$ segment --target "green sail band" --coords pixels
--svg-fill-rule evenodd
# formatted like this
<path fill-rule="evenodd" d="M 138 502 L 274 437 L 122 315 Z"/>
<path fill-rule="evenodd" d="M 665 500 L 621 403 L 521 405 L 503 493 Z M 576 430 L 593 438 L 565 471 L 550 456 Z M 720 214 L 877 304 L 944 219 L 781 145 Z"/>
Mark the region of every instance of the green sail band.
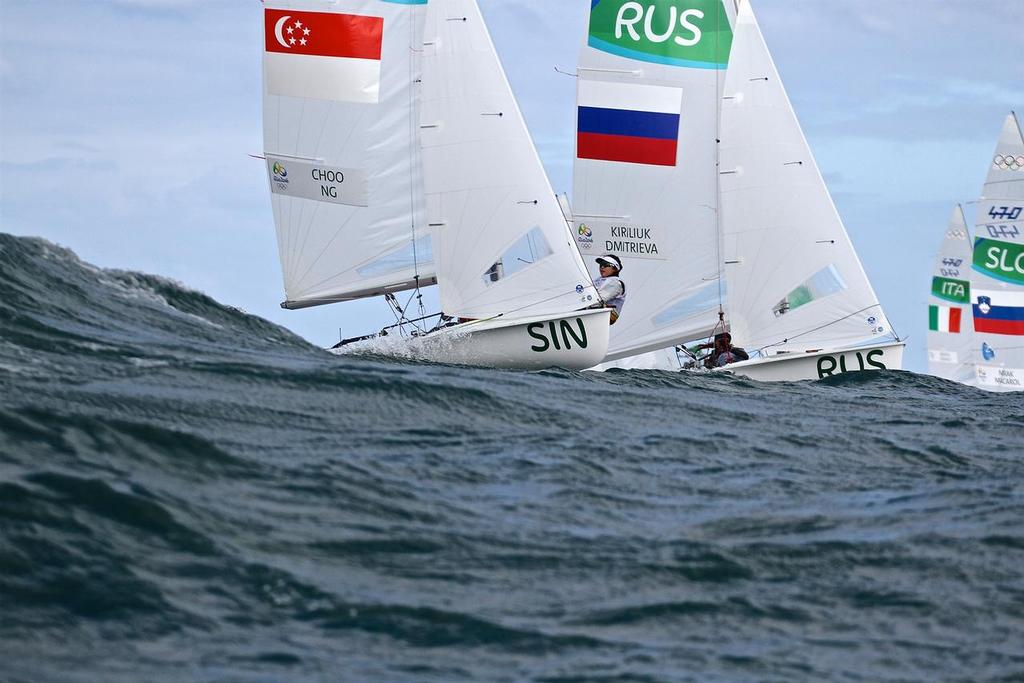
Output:
<path fill-rule="evenodd" d="M 973 266 L 974 270 L 1000 281 L 1024 285 L 1024 244 L 1020 244 L 984 238 L 978 238 L 975 242 L 973 258 Z"/>
<path fill-rule="evenodd" d="M 733 35 L 722 0 L 596 0 L 592 5 L 588 42 L 591 47 L 602 51 L 637 60 L 682 67 L 720 69 L 727 67 Z"/>
<path fill-rule="evenodd" d="M 970 290 L 970 284 L 968 281 L 939 277 L 933 277 L 932 286 L 932 295 L 942 300 L 956 303 L 967 304 L 971 303 Z"/>

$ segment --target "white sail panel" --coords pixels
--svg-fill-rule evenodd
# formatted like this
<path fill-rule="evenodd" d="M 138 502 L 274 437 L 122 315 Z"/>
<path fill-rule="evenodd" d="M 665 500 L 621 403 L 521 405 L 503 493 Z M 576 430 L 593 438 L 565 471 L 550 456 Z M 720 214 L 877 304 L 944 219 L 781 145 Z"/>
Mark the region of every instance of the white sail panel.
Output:
<path fill-rule="evenodd" d="M 760 351 L 766 355 L 880 342 L 893 339 L 892 330 L 859 261 L 812 156 L 748 2 L 741 0 L 722 107 L 721 200 L 729 317 L 735 342 L 750 351 Z"/>
<path fill-rule="evenodd" d="M 427 5 L 368 0 L 304 1 L 268 0 L 265 11 L 264 94 L 264 145 L 286 295 L 285 307 L 297 308 L 397 291 L 433 282 L 432 248 L 425 212 L 419 143 L 418 60 Z"/>
<path fill-rule="evenodd" d="M 720 276 L 720 246 L 717 222 L 716 145 L 719 96 L 732 40 L 733 3 L 716 0 L 647 0 L 641 3 L 616 0 L 592 2 L 587 34 L 578 63 L 577 130 L 573 194 L 574 236 L 594 276 L 597 272 L 594 258 L 610 252 L 622 258 L 626 296 L 620 317 L 612 328 L 608 359 L 622 358 L 708 335 L 716 326 L 724 289 Z"/>
<path fill-rule="evenodd" d="M 570 236 L 563 213 L 547 179 L 475 0 L 431 0 L 424 54 L 422 136 L 429 220 L 433 228 L 441 304 L 446 314 L 474 319 L 526 311 L 532 314 L 557 313 L 581 308 L 596 301 L 596 293 Z"/>
<path fill-rule="evenodd" d="M 1024 233 L 1024 141 L 1016 115 L 1012 113 L 1005 120 L 977 209 L 971 281 L 971 296 L 976 352 L 980 357 L 976 370 L 976 385 L 991 391 L 1024 391 Z"/>
<path fill-rule="evenodd" d="M 941 246 L 936 256 L 928 301 L 929 329 L 927 338 L 929 374 L 951 380 L 966 383 L 975 383 L 975 362 L 977 358 L 973 334 L 970 281 L 970 273 L 972 258 L 972 244 L 962 207 L 957 205 L 953 211 Z"/>

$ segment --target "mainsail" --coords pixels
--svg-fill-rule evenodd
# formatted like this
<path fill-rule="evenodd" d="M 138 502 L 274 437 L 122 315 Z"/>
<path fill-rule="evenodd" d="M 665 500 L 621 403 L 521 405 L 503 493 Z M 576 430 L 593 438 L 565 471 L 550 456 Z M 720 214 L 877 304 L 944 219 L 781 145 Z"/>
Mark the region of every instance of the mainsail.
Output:
<path fill-rule="evenodd" d="M 979 387 L 994 391 L 1024 391 L 1024 237 L 1021 233 L 1024 223 L 1024 142 L 1017 116 L 1012 112 L 1006 119 L 978 205 L 971 277 L 971 300 L 978 359 L 976 367 L 976 382 Z"/>
<path fill-rule="evenodd" d="M 721 276 L 717 215 L 716 138 L 720 93 L 732 42 L 732 1 L 697 0 L 681 3 L 670 0 L 592 0 L 587 37 L 579 59 L 577 129 L 573 198 L 574 238 L 591 268 L 595 257 L 611 252 L 622 258 L 626 297 L 621 316 L 612 328 L 608 360 L 622 358 L 708 335 L 717 325 L 725 288 Z"/>
<path fill-rule="evenodd" d="M 422 164 L 419 155 L 419 104 L 416 84 L 427 0 L 335 0 L 331 2 L 267 0 L 265 12 L 264 93 L 264 147 L 286 296 L 285 308 L 299 308 L 399 291 L 434 282 L 431 241 L 425 216 Z"/>
<path fill-rule="evenodd" d="M 805 139 L 748 1 L 740 2 L 721 112 L 721 204 L 728 317 L 733 337 L 750 352 L 760 351 L 763 356 L 879 343 L 895 337 L 854 250 Z"/>
<path fill-rule="evenodd" d="M 475 0 L 431 0 L 423 61 L 422 144 L 428 219 L 435 236 L 434 247 L 442 309 L 449 315 L 475 319 L 514 314 L 541 315 L 575 310 L 597 302 L 596 292 L 569 232 L 565 217 L 550 186 Z"/>
<path fill-rule="evenodd" d="M 953 211 L 941 246 L 935 259 L 929 300 L 928 365 L 930 374 L 946 379 L 966 383 L 973 383 L 975 379 L 975 354 L 970 289 L 970 272 L 972 260 L 972 245 L 962 207 L 958 204 Z"/>

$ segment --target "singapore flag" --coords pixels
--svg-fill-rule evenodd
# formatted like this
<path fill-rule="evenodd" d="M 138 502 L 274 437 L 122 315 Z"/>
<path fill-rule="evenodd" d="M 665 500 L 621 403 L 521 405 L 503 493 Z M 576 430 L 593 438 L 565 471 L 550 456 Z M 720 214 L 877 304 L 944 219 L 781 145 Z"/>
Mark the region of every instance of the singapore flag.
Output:
<path fill-rule="evenodd" d="M 265 82 L 269 94 L 295 97 L 363 103 L 377 103 L 379 99 L 383 26 L 383 18 L 331 12 L 307 12 L 287 10 L 265 9 Z"/>

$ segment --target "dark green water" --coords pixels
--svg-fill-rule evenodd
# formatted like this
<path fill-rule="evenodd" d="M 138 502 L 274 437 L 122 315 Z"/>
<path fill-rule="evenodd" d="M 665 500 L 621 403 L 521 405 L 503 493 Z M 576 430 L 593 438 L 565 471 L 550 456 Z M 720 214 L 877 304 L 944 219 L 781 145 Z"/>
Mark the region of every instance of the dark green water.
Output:
<path fill-rule="evenodd" d="M 181 681 L 532 681 L 539 682 L 1024 681 L 1024 407 L 1021 394 L 992 395 L 920 375 L 887 372 L 810 383 L 767 385 L 729 377 L 651 372 L 511 372 L 330 356 L 279 328 L 158 277 L 95 269 L 47 242 L 0 235 L 0 679 L 3 683 Z"/>

